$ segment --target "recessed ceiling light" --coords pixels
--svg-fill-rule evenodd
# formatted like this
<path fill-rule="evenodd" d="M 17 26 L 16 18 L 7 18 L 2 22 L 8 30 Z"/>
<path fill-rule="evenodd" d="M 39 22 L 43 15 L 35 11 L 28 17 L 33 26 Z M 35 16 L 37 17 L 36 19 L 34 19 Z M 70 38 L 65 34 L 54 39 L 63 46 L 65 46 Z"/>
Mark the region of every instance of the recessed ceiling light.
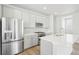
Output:
<path fill-rule="evenodd" d="M 48 7 L 43 7 L 44 10 L 48 9 L 46 8 Z"/>

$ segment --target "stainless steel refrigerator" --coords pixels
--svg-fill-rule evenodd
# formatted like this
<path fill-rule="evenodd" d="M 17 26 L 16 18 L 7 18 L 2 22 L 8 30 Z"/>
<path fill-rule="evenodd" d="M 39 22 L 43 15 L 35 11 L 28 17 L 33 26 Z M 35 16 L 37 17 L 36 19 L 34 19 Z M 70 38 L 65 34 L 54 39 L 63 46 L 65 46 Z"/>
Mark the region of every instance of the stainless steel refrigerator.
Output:
<path fill-rule="evenodd" d="M 0 56 L 2 53 L 2 22 L 0 18 Z"/>
<path fill-rule="evenodd" d="M 0 20 L 3 20 L 1 21 L 2 25 L 2 38 L 0 38 L 1 44 L 0 42 L 1 46 L 0 45 L 1 49 L 1 54 L 4 55 L 12 55 L 17 54 L 23 51 L 24 48 L 23 45 L 24 47 L 23 42 L 24 44 L 23 35 L 23 21 L 19 19 L 12 18 L 8 17 L 4 17 Z"/>

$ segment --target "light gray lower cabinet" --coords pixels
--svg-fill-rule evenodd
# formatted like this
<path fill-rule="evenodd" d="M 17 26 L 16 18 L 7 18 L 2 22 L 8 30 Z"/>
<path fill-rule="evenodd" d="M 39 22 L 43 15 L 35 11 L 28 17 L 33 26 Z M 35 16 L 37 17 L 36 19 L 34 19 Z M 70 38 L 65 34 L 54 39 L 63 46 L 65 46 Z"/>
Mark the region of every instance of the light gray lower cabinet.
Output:
<path fill-rule="evenodd" d="M 29 48 L 38 44 L 38 37 L 34 35 L 26 35 L 28 36 L 24 36 L 24 49 L 25 49 Z"/>
<path fill-rule="evenodd" d="M 32 46 L 34 46 L 38 44 L 38 37 L 36 36 L 31 36 L 32 44 Z"/>
<path fill-rule="evenodd" d="M 25 36 L 24 39 L 24 49 L 26 49 L 32 47 L 31 45 L 32 43 L 31 37 L 28 35 L 29 36 Z"/>

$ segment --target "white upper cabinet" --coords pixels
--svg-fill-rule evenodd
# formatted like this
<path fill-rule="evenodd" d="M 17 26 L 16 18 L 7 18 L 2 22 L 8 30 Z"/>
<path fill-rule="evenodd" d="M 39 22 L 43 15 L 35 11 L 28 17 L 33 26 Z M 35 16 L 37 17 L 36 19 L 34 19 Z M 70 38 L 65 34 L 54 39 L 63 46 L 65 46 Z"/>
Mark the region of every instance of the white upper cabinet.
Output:
<path fill-rule="evenodd" d="M 16 9 L 14 9 L 14 18 L 21 19 L 22 19 L 22 12 L 20 10 Z"/>
<path fill-rule="evenodd" d="M 29 16 L 28 12 L 24 11 L 22 13 L 22 18 L 24 22 L 24 27 L 29 27 L 30 21 L 29 20 Z"/>
<path fill-rule="evenodd" d="M 3 6 L 3 17 L 14 17 L 14 9 L 6 6 Z"/>
<path fill-rule="evenodd" d="M 48 26 L 48 20 L 46 15 L 44 15 L 31 11 L 22 9 L 16 8 L 9 6 L 7 6 L 3 5 L 3 17 L 10 17 L 14 18 L 21 19 L 24 21 L 24 27 L 33 28 L 31 29 L 36 28 L 36 23 L 42 23 L 43 24 L 43 28 L 47 28 Z"/>
<path fill-rule="evenodd" d="M 3 6 L 3 17 L 10 17 L 14 18 L 21 19 L 21 13 L 22 15 L 21 11 L 18 10 L 18 9 L 11 7 L 7 6 Z"/>
<path fill-rule="evenodd" d="M 24 21 L 24 27 L 30 28 L 34 28 L 35 26 L 35 15 L 27 11 L 23 11 L 25 12 L 22 12 L 22 18 Z"/>
<path fill-rule="evenodd" d="M 48 18 L 46 17 L 42 17 L 43 22 L 43 26 L 44 28 L 48 28 L 49 24 Z"/>
<path fill-rule="evenodd" d="M 0 7 L 0 19 L 2 14 L 1 13 L 1 4 Z"/>
<path fill-rule="evenodd" d="M 35 20 L 36 18 L 34 14 L 30 14 L 29 17 L 30 25 L 29 23 L 30 27 L 35 28 Z"/>

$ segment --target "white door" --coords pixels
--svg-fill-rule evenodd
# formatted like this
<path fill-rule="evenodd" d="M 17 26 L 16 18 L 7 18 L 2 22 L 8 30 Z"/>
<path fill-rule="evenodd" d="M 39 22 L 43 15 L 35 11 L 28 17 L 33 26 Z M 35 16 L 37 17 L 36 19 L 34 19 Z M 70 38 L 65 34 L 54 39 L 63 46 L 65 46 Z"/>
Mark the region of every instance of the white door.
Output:
<path fill-rule="evenodd" d="M 62 18 L 62 24 L 63 30 L 64 30 L 66 34 L 72 34 L 72 16 L 67 16 L 66 18 L 65 16 L 63 20 Z"/>

